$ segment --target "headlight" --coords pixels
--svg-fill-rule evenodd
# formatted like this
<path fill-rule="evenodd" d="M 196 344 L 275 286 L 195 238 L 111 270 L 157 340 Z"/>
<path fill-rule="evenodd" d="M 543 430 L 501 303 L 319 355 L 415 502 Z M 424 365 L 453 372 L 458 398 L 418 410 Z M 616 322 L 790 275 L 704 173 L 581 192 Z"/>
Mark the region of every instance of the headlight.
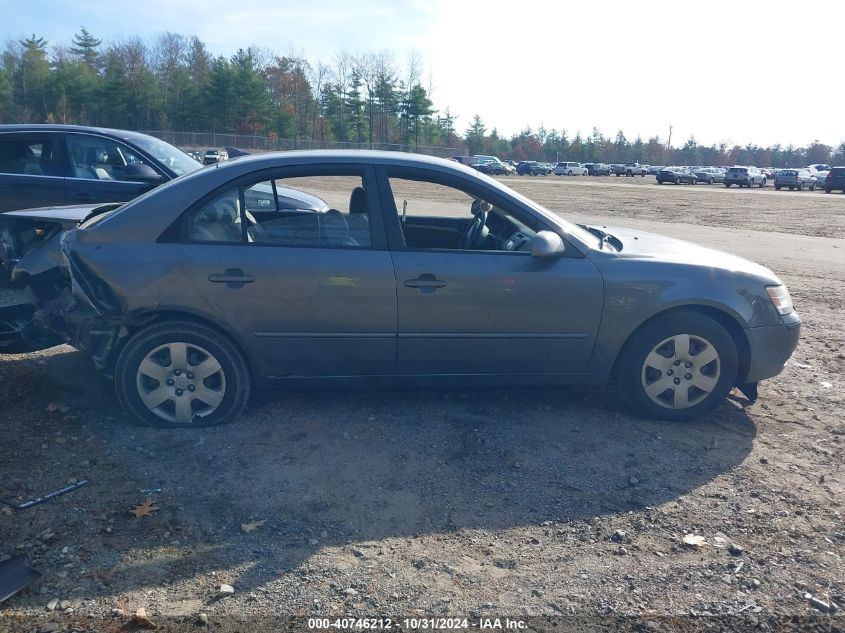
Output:
<path fill-rule="evenodd" d="M 774 306 L 780 315 L 786 315 L 792 313 L 794 310 L 792 301 L 789 293 L 785 285 L 780 285 L 776 286 L 770 286 L 766 287 L 767 292 Z"/>

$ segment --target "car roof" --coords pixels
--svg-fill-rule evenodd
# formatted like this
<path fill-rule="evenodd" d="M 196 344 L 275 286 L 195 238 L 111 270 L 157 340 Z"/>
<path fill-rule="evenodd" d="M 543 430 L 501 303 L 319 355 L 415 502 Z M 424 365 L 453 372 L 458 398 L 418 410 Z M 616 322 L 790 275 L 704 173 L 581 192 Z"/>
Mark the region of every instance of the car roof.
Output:
<path fill-rule="evenodd" d="M 39 132 L 43 131 L 66 132 L 77 132 L 97 134 L 123 139 L 140 138 L 147 138 L 149 135 L 134 131 L 109 128 L 63 124 L 4 124 L 0 126 L 0 132 Z"/>

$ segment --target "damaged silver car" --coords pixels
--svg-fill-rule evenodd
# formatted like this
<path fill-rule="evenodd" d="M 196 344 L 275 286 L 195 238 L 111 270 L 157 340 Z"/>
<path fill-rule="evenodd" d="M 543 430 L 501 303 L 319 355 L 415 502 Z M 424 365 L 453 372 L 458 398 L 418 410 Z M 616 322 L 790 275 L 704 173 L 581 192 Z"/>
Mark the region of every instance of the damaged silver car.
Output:
<path fill-rule="evenodd" d="M 65 342 L 88 353 L 99 370 L 113 378 L 120 403 L 135 418 L 159 426 L 202 426 L 231 421 L 245 408 L 254 387 L 313 384 L 376 387 L 397 384 L 600 384 L 613 379 L 624 403 L 642 416 L 673 420 L 691 419 L 712 411 L 737 386 L 753 401 L 758 381 L 779 374 L 798 342 L 800 322 L 785 286 L 770 270 L 734 256 L 651 233 L 572 224 L 492 179 L 455 162 L 407 154 L 335 151 L 270 154 L 240 158 L 180 177 L 126 204 L 13 211 L 0 217 L 0 255 L 18 283 L 26 285 L 26 302 L 0 309 L 0 346 L 34 349 Z"/>

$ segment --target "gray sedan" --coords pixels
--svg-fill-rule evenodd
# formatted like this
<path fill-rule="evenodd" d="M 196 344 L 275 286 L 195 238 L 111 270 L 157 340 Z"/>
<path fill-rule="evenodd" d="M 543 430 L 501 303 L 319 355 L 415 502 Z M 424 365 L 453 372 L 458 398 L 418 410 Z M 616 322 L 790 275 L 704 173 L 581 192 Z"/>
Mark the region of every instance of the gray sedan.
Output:
<path fill-rule="evenodd" d="M 161 426 L 202 426 L 231 421 L 244 409 L 255 386 L 305 384 L 374 386 L 401 383 L 448 385 L 466 381 L 485 384 L 599 384 L 613 380 L 624 403 L 641 416 L 682 421 L 709 413 L 737 386 L 753 401 L 758 381 L 779 374 L 798 342 L 800 323 L 785 285 L 767 268 L 725 253 L 645 232 L 573 224 L 488 177 L 455 162 L 394 152 L 294 152 L 246 157 L 186 175 L 125 204 L 12 212 L 0 217 L 1 254 L 17 280 L 32 287 L 32 303 L 0 309 L 0 345 L 42 347 L 64 341 L 87 352 L 101 371 L 114 379 L 119 402 L 135 419 Z"/>

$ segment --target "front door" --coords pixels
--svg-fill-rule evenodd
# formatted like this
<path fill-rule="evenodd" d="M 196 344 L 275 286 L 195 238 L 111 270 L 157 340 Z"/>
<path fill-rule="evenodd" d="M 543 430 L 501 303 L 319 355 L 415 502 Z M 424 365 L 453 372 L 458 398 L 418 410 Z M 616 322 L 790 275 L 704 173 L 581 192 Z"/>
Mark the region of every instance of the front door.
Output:
<path fill-rule="evenodd" d="M 79 133 L 70 133 L 65 135 L 69 165 L 69 176 L 67 180 L 67 195 L 70 204 L 121 202 L 128 201 L 164 182 L 167 178 L 152 164 L 126 145 L 109 138 Z M 135 180 L 130 165 L 147 165 L 162 177 L 159 182 L 142 182 Z"/>
<path fill-rule="evenodd" d="M 585 372 L 593 347 L 601 315 L 603 287 L 601 275 L 589 260 L 579 255 L 537 259 L 530 254 L 531 239 L 538 230 L 549 228 L 514 202 L 500 195 L 493 203 L 476 238 L 470 235 L 472 222 L 478 223 L 485 193 L 474 190 L 472 184 L 444 180 L 440 175 L 420 170 L 386 171 L 387 209 L 399 231 L 391 235 L 391 249 L 397 282 L 398 314 L 397 371 L 402 374 L 556 374 Z"/>

